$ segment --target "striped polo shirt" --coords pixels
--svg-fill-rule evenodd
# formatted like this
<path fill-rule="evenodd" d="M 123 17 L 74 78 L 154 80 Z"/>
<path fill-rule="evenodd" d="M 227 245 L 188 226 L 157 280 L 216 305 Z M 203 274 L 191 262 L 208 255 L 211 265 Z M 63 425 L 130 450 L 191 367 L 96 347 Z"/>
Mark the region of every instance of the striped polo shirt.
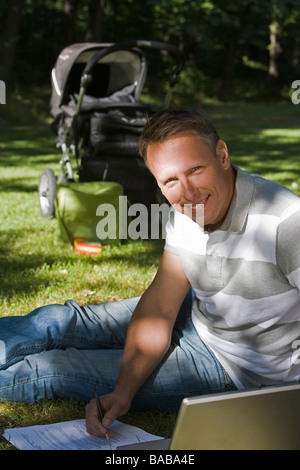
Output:
<path fill-rule="evenodd" d="M 192 319 L 199 336 L 213 352 L 232 378 L 238 388 L 255 387 L 300 380 L 300 291 L 300 199 L 291 191 L 258 175 L 247 173 L 235 167 L 237 174 L 234 194 L 225 221 L 219 229 L 209 233 L 189 218 L 177 211 L 173 211 L 167 224 L 165 249 L 179 256 L 184 270 L 196 295 L 192 312 Z"/>

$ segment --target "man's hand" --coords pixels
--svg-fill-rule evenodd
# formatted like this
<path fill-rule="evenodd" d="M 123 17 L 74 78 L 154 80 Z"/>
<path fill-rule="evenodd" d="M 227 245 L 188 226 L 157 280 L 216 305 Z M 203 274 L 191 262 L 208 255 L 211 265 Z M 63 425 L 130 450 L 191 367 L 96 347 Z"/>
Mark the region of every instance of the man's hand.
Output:
<path fill-rule="evenodd" d="M 101 424 L 100 418 L 97 407 L 96 400 L 92 399 L 86 407 L 86 428 L 89 433 L 95 436 L 100 437 L 105 437 L 105 433 L 108 433 L 109 437 L 112 437 L 113 433 L 108 429 L 111 424 L 120 416 L 124 415 L 129 409 L 131 404 L 131 400 L 126 400 L 122 395 L 115 391 L 110 394 L 105 395 L 100 397 L 101 404 L 104 414 L 103 420 Z"/>

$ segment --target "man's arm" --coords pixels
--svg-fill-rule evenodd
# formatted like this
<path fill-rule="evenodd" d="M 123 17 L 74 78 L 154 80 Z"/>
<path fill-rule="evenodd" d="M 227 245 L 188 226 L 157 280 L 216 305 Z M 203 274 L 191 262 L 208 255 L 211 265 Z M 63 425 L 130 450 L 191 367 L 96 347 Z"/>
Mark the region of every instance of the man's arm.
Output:
<path fill-rule="evenodd" d="M 189 289 L 190 285 L 182 268 L 179 257 L 166 251 L 163 254 L 159 268 L 153 281 L 141 298 L 134 312 L 128 329 L 121 368 L 116 386 L 112 393 L 101 397 L 101 403 L 105 412 L 103 423 L 107 428 L 118 416 L 126 413 L 129 409 L 134 396 L 160 362 L 169 349 L 172 331 L 179 309 Z M 92 434 L 102 436 L 107 429 L 100 422 L 95 402 L 93 399 L 86 407 L 87 430 Z"/>

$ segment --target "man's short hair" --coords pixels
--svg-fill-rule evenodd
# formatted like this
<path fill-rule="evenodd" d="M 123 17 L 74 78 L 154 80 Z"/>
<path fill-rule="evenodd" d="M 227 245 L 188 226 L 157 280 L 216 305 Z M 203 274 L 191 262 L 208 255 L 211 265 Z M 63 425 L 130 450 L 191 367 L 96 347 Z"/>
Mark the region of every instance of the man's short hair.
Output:
<path fill-rule="evenodd" d="M 147 158 L 147 149 L 150 144 L 160 143 L 171 137 L 184 133 L 195 132 L 201 136 L 206 144 L 210 147 L 211 151 L 215 154 L 216 144 L 220 138 L 210 118 L 201 110 L 197 108 L 183 107 L 171 107 L 158 112 L 149 117 L 140 138 L 139 149 L 140 154 L 146 162 Z"/>

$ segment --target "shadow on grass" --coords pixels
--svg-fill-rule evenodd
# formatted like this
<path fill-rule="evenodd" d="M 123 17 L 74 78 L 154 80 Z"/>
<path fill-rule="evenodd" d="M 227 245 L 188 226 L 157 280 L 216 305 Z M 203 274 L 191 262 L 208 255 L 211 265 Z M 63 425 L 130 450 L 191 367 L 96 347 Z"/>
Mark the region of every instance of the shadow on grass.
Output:
<path fill-rule="evenodd" d="M 65 266 L 71 273 L 75 273 L 75 278 L 67 279 L 68 285 L 72 284 L 72 288 L 76 288 L 77 283 L 79 289 L 93 287 L 95 282 L 100 287 L 104 279 L 106 290 L 117 291 L 122 291 L 122 275 L 131 269 L 134 280 L 134 269 L 139 273 L 135 275 L 139 282 L 140 270 L 145 272 L 153 266 L 157 266 L 163 249 L 164 240 L 129 242 L 123 245 L 109 246 L 104 246 L 101 257 L 81 255 L 73 252 L 70 245 L 55 246 L 54 243 L 47 251 L 42 251 L 38 248 L 33 251 L 24 252 L 26 248 L 26 241 L 22 244 L 21 253 L 19 247 L 21 238 L 25 240 L 27 235 L 24 231 L 10 229 L 5 232 L 0 232 L 0 298 L 10 301 L 15 297 L 21 295 L 30 296 L 50 287 L 65 289 L 65 279 L 62 273 Z M 83 282 L 81 276 L 85 273 L 95 273 L 91 281 Z M 124 284 L 130 282 L 125 275 Z M 95 267 L 99 267 L 99 272 L 95 271 Z M 76 276 L 78 274 L 78 282 Z"/>
<path fill-rule="evenodd" d="M 18 240 L 26 235 L 23 231 L 15 230 L 10 230 L 6 232 L 0 232 L 0 297 L 9 299 L 13 298 L 16 294 L 24 294 L 29 295 L 45 287 L 55 280 L 52 273 L 52 278 L 47 280 L 44 276 L 39 275 L 34 271 L 43 265 L 51 266 L 57 262 L 57 258 L 55 252 L 47 254 L 36 252 L 34 253 L 30 252 L 27 254 L 19 253 Z"/>
<path fill-rule="evenodd" d="M 29 127 L 21 126 L 19 127 L 7 127 L 1 128 L 1 144 L 2 154 L 11 154 L 23 156 L 39 155 L 46 155 L 55 149 L 55 135 L 46 127 Z"/>
<path fill-rule="evenodd" d="M 38 191 L 39 178 L 42 171 L 45 167 L 49 167 L 59 174 L 59 162 L 61 157 L 61 153 L 56 147 L 55 137 L 51 131 L 45 127 L 30 128 L 25 127 L 5 128 L 1 130 L 0 157 L 0 166 L 2 169 L 2 178 L 0 178 L 0 191 L 21 192 L 29 192 Z"/>

